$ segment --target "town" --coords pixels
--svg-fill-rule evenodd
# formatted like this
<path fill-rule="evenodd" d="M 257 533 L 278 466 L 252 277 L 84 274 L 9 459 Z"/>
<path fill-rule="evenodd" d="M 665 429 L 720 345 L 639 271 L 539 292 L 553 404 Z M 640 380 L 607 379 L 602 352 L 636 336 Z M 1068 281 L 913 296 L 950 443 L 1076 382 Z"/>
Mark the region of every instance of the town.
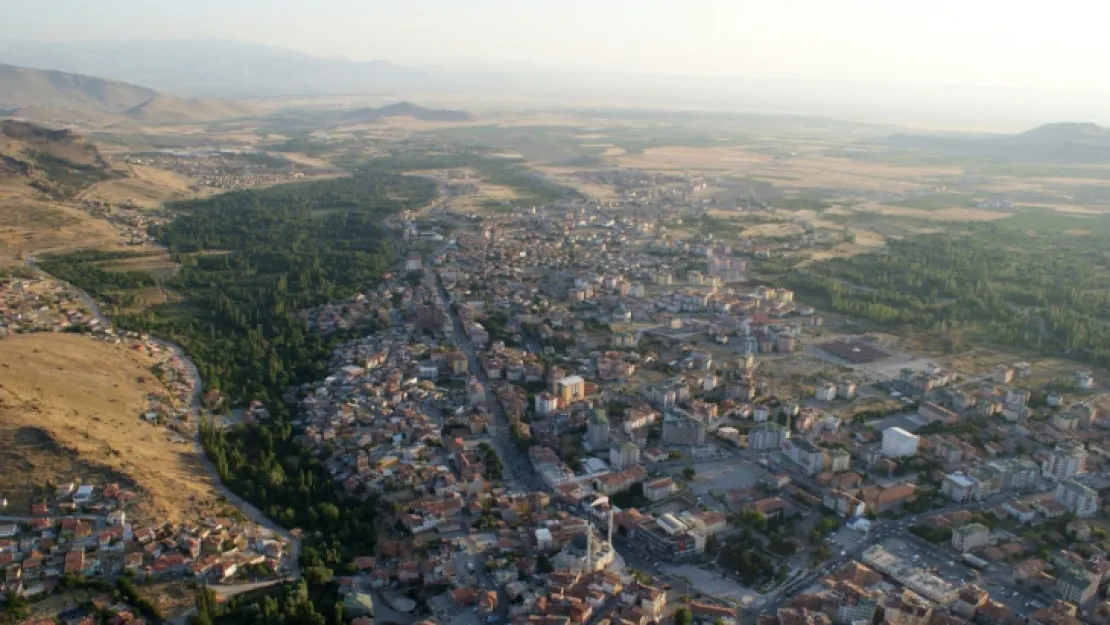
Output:
<path fill-rule="evenodd" d="M 698 219 L 701 201 L 667 189 L 701 182 L 673 176 L 643 179 L 618 202 L 573 201 L 478 214 L 453 191 L 429 210 L 408 212 L 388 223 L 402 252 L 396 271 L 351 298 L 299 312 L 308 331 L 325 337 L 337 332 L 357 335 L 333 349 L 328 377 L 297 388 L 296 440 L 324 460 L 337 489 L 347 498 L 388 500 L 376 551 L 357 557 L 337 583 L 345 615 L 359 619 L 524 625 L 675 622 L 788 624 L 872 622 L 880 616 L 890 623 L 1067 623 L 1110 613 L 1100 594 L 1110 576 L 1102 498 L 1107 488 L 1101 382 L 1091 370 L 1075 369 L 1069 379 L 1046 378 L 1024 361 L 956 372 L 876 335 L 860 334 L 804 302 L 789 288 L 752 279 L 752 263 L 795 246 L 835 246 L 838 236 L 722 243 L 706 232 L 669 233 L 666 225 Z M 0 525 L 4 590 L 33 599 L 85 579 L 196 580 L 238 589 L 295 576 L 297 547 L 272 530 L 241 520 L 208 516 L 179 526 L 133 521 L 128 508 L 136 493 L 118 485 L 70 483 Z M 2 332 L 84 332 L 98 340 L 125 344 L 157 360 L 151 371 L 167 386 L 138 417 L 192 438 L 201 419 L 250 424 L 271 418 L 263 403 L 229 415 L 218 391 L 201 394 L 196 373 L 176 348 L 137 333 L 116 332 L 83 294 L 39 275 L 5 279 Z M 121 229 L 134 226 L 115 213 L 101 215 Z"/>
<path fill-rule="evenodd" d="M 387 497 L 394 511 L 377 551 L 356 559 L 357 575 L 339 578 L 345 606 L 391 621 L 554 623 L 746 622 L 775 623 L 871 623 L 881 614 L 890 623 L 1068 623 L 1110 613 L 1099 593 L 1110 575 L 1102 516 L 1104 419 L 1098 408 L 1100 381 L 1081 369 L 1068 381 L 1042 385 L 1028 362 L 958 373 L 895 351 L 873 337 L 831 333 L 820 312 L 799 303 L 789 288 L 749 283 L 750 251 L 715 243 L 710 235 L 679 240 L 653 227 L 662 215 L 592 202 L 527 208 L 480 217 L 441 205 L 432 213 L 412 213 L 395 225 L 409 249 L 396 273 L 372 290 L 304 314 L 315 333 L 363 328 L 368 334 L 335 348 L 329 377 L 300 389 L 300 441 L 324 453 L 334 481 L 350 498 Z M 812 373 L 800 381 L 773 374 L 792 367 Z"/>

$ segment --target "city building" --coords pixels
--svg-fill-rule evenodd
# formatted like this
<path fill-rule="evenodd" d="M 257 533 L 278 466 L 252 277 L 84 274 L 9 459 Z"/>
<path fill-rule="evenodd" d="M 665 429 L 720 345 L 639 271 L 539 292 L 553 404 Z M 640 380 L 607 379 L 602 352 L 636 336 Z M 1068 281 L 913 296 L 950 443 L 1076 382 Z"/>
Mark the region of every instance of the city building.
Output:
<path fill-rule="evenodd" d="M 1100 577 L 1092 573 L 1079 564 L 1068 562 L 1057 571 L 1056 578 L 1056 593 L 1062 600 L 1081 605 L 1094 597 L 1098 590 Z"/>
<path fill-rule="evenodd" d="M 587 424 L 586 443 L 594 450 L 598 450 L 602 449 L 608 445 L 610 436 L 610 424 L 606 410 L 600 408 L 593 410 Z"/>
<path fill-rule="evenodd" d="M 748 449 L 755 451 L 776 450 L 781 449 L 784 444 L 789 438 L 789 431 L 783 426 L 777 423 L 767 422 L 757 426 L 748 433 Z"/>
<path fill-rule="evenodd" d="M 676 445 L 699 446 L 704 445 L 706 432 L 706 425 L 699 421 L 674 413 L 669 413 L 663 418 L 662 441 L 664 445 Z"/>
<path fill-rule="evenodd" d="M 828 383 L 817 386 L 815 393 L 815 398 L 819 401 L 831 401 L 836 398 L 837 392 L 836 384 Z"/>
<path fill-rule="evenodd" d="M 633 538 L 638 544 L 642 544 L 650 551 L 666 559 L 675 560 L 690 558 L 704 551 L 705 537 L 678 519 L 670 513 L 661 515 L 658 519 L 648 517 L 639 523 L 634 530 Z"/>
<path fill-rule="evenodd" d="M 882 447 L 882 452 L 884 456 L 896 458 L 915 455 L 917 452 L 919 437 L 899 427 L 892 427 L 883 430 Z"/>
<path fill-rule="evenodd" d="M 836 391 L 837 397 L 850 400 L 855 396 L 857 389 L 856 383 L 850 380 L 845 380 L 838 383 Z"/>
<path fill-rule="evenodd" d="M 644 483 L 643 488 L 643 496 L 650 501 L 655 502 L 665 499 L 676 491 L 676 485 L 672 478 L 667 477 L 663 477 Z"/>
<path fill-rule="evenodd" d="M 1069 512 L 1079 517 L 1086 517 L 1094 515 L 1099 509 L 1099 498 L 1097 492 L 1089 487 L 1069 478 L 1058 483 L 1055 492 L 1055 499 L 1067 508 Z"/>
<path fill-rule="evenodd" d="M 1042 472 L 1045 476 L 1059 480 L 1086 473 L 1087 452 L 1082 443 L 1075 441 L 1066 441 L 1057 445 L 1042 464 Z"/>
<path fill-rule="evenodd" d="M 785 452 L 791 460 L 801 467 L 803 471 L 808 475 L 815 475 L 824 469 L 825 459 L 825 451 L 807 440 L 801 439 L 791 439 L 784 447 Z"/>
<path fill-rule="evenodd" d="M 970 523 L 953 529 L 951 541 L 952 546 L 958 551 L 965 553 L 988 544 L 990 529 L 983 525 L 978 523 Z"/>
<path fill-rule="evenodd" d="M 639 464 L 640 460 L 640 450 L 638 446 L 630 442 L 625 442 L 618 446 L 610 449 L 610 464 L 614 470 L 622 470 Z"/>
<path fill-rule="evenodd" d="M 829 450 L 827 454 L 829 459 L 829 470 L 834 473 L 838 473 L 850 470 L 851 457 L 850 453 L 843 449 L 838 448 Z"/>
<path fill-rule="evenodd" d="M 542 392 L 535 395 L 535 409 L 537 414 L 541 416 L 546 416 L 558 410 L 559 408 L 559 398 L 552 394 L 546 392 Z"/>
<path fill-rule="evenodd" d="M 585 381 L 581 376 L 575 375 L 571 375 L 558 380 L 556 383 L 556 387 L 560 400 L 566 404 L 585 398 Z"/>
<path fill-rule="evenodd" d="M 974 496 L 976 485 L 972 479 L 962 473 L 959 472 L 946 475 L 942 485 L 942 492 L 950 497 L 951 500 L 956 503 L 963 503 L 972 500 Z"/>

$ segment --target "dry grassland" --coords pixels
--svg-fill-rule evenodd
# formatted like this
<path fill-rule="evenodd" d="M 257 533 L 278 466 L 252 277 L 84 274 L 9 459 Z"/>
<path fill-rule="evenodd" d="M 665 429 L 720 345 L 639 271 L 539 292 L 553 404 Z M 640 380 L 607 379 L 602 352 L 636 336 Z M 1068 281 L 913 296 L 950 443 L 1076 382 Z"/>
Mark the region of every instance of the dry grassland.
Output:
<path fill-rule="evenodd" d="M 1012 213 L 973 208 L 947 208 L 932 210 L 926 210 L 880 204 L 871 204 L 861 207 L 865 210 L 877 212 L 884 215 L 903 216 L 940 221 L 990 221 L 1010 217 Z"/>
<path fill-rule="evenodd" d="M 49 252 L 60 252 L 83 247 L 99 247 L 117 244 L 120 240 L 120 234 L 106 222 L 93 218 L 84 212 L 67 206 L 32 197 L 28 188 L 16 188 L 0 183 L 0 266 L 18 264 L 27 255 Z"/>
<path fill-rule="evenodd" d="M 581 168 L 546 166 L 530 163 L 528 167 L 547 175 L 560 185 L 572 188 L 583 194 L 601 201 L 614 201 L 620 198 L 620 194 L 612 186 L 588 182 L 572 175 L 576 172 L 581 171 Z"/>
<path fill-rule="evenodd" d="M 116 204 L 128 202 L 140 208 L 154 209 L 166 202 L 192 198 L 211 194 L 216 189 L 195 187 L 192 179 L 169 171 L 146 166 L 134 165 L 125 165 L 120 169 L 127 177 L 104 181 L 94 184 L 80 194 L 79 199 L 91 201 L 101 201 Z"/>
<path fill-rule="evenodd" d="M 626 154 L 614 157 L 621 167 L 649 170 L 709 170 L 721 172 L 741 172 L 751 170 L 774 160 L 770 156 L 732 147 L 712 147 L 708 148 L 686 147 L 649 148 L 638 154 Z"/>
<path fill-rule="evenodd" d="M 0 342 L 0 463 L 4 467 L 0 487 L 11 502 L 12 512 L 19 514 L 39 487 L 49 482 L 79 481 L 105 483 L 108 479 L 132 483 L 143 492 L 137 504 L 142 512 L 167 521 L 177 521 L 214 502 L 215 493 L 195 451 L 191 435 L 180 436 L 161 426 L 144 423 L 138 416 L 146 407 L 146 395 L 163 389 L 151 372 L 152 359 L 124 347 L 77 335 L 61 334 L 17 335 Z"/>

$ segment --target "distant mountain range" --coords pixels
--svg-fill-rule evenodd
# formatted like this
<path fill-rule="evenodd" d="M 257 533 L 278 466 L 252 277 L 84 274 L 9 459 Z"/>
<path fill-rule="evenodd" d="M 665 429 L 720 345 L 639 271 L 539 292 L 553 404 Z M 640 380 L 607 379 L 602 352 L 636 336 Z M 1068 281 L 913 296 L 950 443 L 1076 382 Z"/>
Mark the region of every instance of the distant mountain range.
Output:
<path fill-rule="evenodd" d="M 0 43 L 0 63 L 98 76 L 117 81 L 145 85 L 158 90 L 184 95 L 238 97 L 249 95 L 279 95 L 313 93 L 368 93 L 429 84 L 429 77 L 422 71 L 398 66 L 385 61 L 356 61 L 335 57 L 317 57 L 277 47 L 221 40 L 180 40 L 159 42 L 89 42 L 85 43 L 25 42 Z"/>
<path fill-rule="evenodd" d="M 892 147 L 945 154 L 955 156 L 986 158 L 1014 162 L 1031 162 L 1069 164 L 1096 163 L 1110 163 L 1110 128 L 1091 123 L 1054 123 L 1043 125 L 1022 133 L 1010 135 L 921 135 L 897 134 L 890 137 L 886 143 Z"/>
<path fill-rule="evenodd" d="M 93 119 L 104 121 L 121 118 L 152 122 L 176 122 L 207 121 L 248 116 L 254 112 L 248 107 L 231 101 L 215 99 L 189 99 L 162 94 L 150 88 L 79 74 L 6 65 L 0 65 L 0 113 L 9 116 L 39 120 L 48 118 Z"/>
<path fill-rule="evenodd" d="M 364 107 L 343 114 L 343 118 L 347 121 L 370 123 L 378 122 L 390 118 L 407 117 L 424 121 L 451 122 L 468 121 L 474 118 L 466 111 L 429 109 L 407 102 L 401 102 L 377 108 Z"/>

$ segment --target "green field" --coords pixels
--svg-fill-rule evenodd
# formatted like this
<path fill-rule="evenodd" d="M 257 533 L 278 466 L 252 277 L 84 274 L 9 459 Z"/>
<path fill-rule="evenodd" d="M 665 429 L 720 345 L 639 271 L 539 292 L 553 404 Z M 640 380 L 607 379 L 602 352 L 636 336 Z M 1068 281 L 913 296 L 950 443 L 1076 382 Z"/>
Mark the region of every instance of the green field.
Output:
<path fill-rule="evenodd" d="M 937 210 L 941 209 L 968 206 L 974 198 L 970 194 L 955 192 L 938 192 L 906 199 L 886 202 L 890 205 L 922 210 Z"/>
<path fill-rule="evenodd" d="M 1028 208 L 1014 216 L 993 222 L 1000 227 L 1046 233 L 1064 233 L 1069 231 L 1099 233 L 1105 233 L 1110 232 L 1110 216 L 1102 215 L 1089 215 L 1065 214 L 1046 208 Z"/>

